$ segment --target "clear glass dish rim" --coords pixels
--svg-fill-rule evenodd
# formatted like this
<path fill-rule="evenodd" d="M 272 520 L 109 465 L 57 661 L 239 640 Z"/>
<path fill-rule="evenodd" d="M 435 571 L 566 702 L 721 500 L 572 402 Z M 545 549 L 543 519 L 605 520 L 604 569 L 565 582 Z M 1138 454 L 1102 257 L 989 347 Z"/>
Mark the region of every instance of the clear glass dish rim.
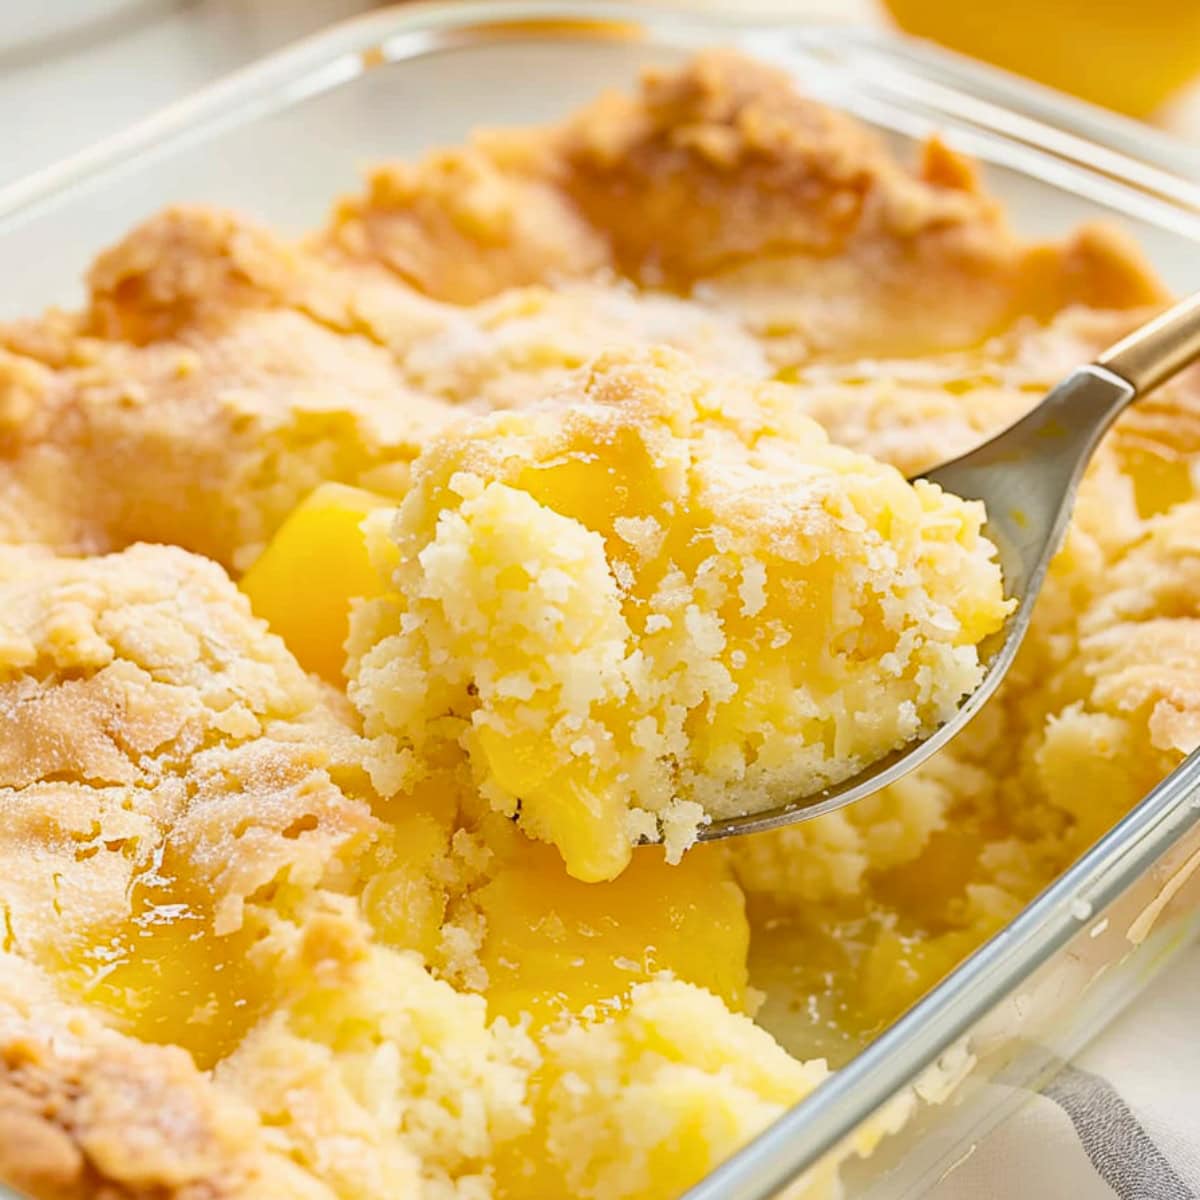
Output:
<path fill-rule="evenodd" d="M 102 187 L 106 178 L 348 82 L 378 65 L 516 33 L 577 38 L 636 38 L 679 50 L 728 43 L 786 66 L 790 55 L 842 57 L 841 70 L 871 69 L 856 82 L 875 96 L 995 140 L 1008 165 L 1105 203 L 1122 190 L 1125 211 L 1169 231 L 1200 238 L 1200 150 L 995 70 L 896 35 L 728 12 L 716 13 L 598 0 L 454 0 L 400 5 L 343 21 L 221 79 L 99 144 L 0 189 L 0 237 L 82 191 Z M 687 1193 L 687 1200 L 768 1200 L 935 1061 L 1079 931 L 1083 917 L 1096 917 L 1200 821 L 1200 757 L 1197 750 L 1019 915 L 843 1068 Z M 1050 176 L 1030 169 L 1044 159 L 1063 165 Z"/>

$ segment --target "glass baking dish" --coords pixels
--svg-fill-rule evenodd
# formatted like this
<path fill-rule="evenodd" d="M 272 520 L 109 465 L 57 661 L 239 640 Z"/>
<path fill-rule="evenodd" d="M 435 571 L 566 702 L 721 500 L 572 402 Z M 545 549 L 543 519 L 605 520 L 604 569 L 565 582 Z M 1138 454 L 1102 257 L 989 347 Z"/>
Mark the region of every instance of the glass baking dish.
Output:
<path fill-rule="evenodd" d="M 807 92 L 852 113 L 904 148 L 935 130 L 986 164 L 990 186 L 1005 201 L 1018 228 L 1033 236 L 1054 235 L 1094 216 L 1118 220 L 1138 238 L 1171 286 L 1182 291 L 1200 278 L 1200 153 L 1008 76 L 891 36 L 602 4 L 485 3 L 406 5 L 344 23 L 238 73 L 84 153 L 0 192 L 0 317 L 79 300 L 79 273 L 93 254 L 157 207 L 182 200 L 232 205 L 296 233 L 318 222 L 336 191 L 350 189 L 363 163 L 460 141 L 474 126 L 551 120 L 608 86 L 629 84 L 640 67 L 680 60 L 699 47 L 730 43 L 788 69 Z M 815 1092 L 690 1192 L 692 1200 L 757 1200 L 802 1175 L 882 1107 L 898 1132 L 848 1169 L 849 1194 L 881 1198 L 917 1195 L 968 1153 L 974 1140 L 1117 1012 L 1200 925 L 1200 757 L 1197 752 L 1025 911 Z"/>

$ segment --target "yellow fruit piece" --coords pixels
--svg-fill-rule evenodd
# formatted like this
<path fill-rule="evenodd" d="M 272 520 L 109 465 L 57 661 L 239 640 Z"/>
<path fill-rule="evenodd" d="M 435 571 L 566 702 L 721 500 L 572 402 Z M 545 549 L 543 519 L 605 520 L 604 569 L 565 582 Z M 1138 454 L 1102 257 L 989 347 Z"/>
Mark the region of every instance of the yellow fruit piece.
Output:
<path fill-rule="evenodd" d="M 256 614 L 266 620 L 274 632 L 280 635 L 303 667 L 340 686 L 344 683 L 345 644 L 351 600 L 379 596 L 386 586 L 372 563 L 361 522 L 369 513 L 394 502 L 371 492 L 332 482 L 320 485 L 290 514 L 240 582 Z"/>
<path fill-rule="evenodd" d="M 903 29 L 1101 105 L 1137 116 L 1149 114 L 1177 89 L 1200 73 L 1200 6 L 1193 0 L 1144 0 L 1136 5 L 1110 0 L 1010 0 L 1003 4 L 962 3 L 957 0 L 884 0 Z"/>
<path fill-rule="evenodd" d="M 735 1010 L 745 1006 L 749 933 L 742 895 L 719 851 L 699 847 L 676 866 L 668 866 L 660 849 L 648 847 L 637 851 L 625 872 L 612 882 L 589 884 L 570 878 L 555 850 L 514 834 L 495 878 L 475 894 L 488 924 L 480 959 L 489 976 L 489 1013 L 515 1019 L 528 1011 L 537 1023 L 594 1008 L 597 1014 L 622 1007 L 632 986 L 665 972 L 714 992 Z"/>
<path fill-rule="evenodd" d="M 630 860 L 632 849 L 622 821 L 626 805 L 619 792 L 595 788 L 587 777 L 586 766 L 559 768 L 536 739 L 507 736 L 487 727 L 478 730 L 475 737 L 494 779 L 511 795 L 522 797 L 525 806 L 542 802 L 536 824 L 526 823 L 537 835 L 558 846 L 573 875 L 587 883 L 616 878 Z"/>
<path fill-rule="evenodd" d="M 1125 453 L 1123 466 L 1133 483 L 1138 512 L 1141 517 L 1148 518 L 1167 511 L 1171 508 L 1192 498 L 1195 492 L 1190 459 L 1185 457 L 1169 458 L 1133 447 Z"/>

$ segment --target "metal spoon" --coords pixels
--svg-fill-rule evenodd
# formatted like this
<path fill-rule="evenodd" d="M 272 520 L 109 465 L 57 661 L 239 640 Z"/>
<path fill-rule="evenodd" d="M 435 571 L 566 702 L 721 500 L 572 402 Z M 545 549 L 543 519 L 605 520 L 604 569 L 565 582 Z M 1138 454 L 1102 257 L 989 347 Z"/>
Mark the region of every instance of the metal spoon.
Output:
<path fill-rule="evenodd" d="M 1019 601 L 1003 627 L 980 648 L 988 667 L 984 679 L 951 719 L 925 738 L 909 743 L 841 783 L 770 810 L 716 820 L 701 830 L 701 841 L 774 829 L 818 816 L 857 801 L 898 780 L 938 751 L 978 713 L 1005 675 L 1030 624 L 1033 607 L 1067 527 L 1080 478 L 1102 436 L 1125 408 L 1200 358 L 1200 294 L 1196 292 L 1100 354 L 1094 363 L 1079 367 L 1018 422 L 974 450 L 922 475 L 960 497 L 983 500 L 987 511 L 985 534 L 997 547 L 1007 595 Z"/>

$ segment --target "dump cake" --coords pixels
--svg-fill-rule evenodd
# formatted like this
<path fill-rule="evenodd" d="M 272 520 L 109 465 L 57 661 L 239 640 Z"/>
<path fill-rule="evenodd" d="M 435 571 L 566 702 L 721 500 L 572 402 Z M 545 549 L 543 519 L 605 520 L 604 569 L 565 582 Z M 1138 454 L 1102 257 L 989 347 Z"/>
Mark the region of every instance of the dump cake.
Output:
<path fill-rule="evenodd" d="M 935 141 L 910 169 L 848 120 L 800 97 L 789 79 L 737 57 L 710 53 L 544 130 L 493 132 L 414 164 L 386 164 L 314 234 L 292 243 L 234 213 L 177 207 L 150 219 L 96 261 L 85 307 L 0 326 L 0 1176 L 37 1197 L 667 1197 L 676 1195 L 796 1100 L 1015 912 L 1198 742 L 1200 392 L 1187 375 L 1125 416 L 1099 450 L 1022 656 L 994 702 L 950 747 L 908 779 L 849 809 L 775 834 L 686 849 L 703 814 L 840 772 L 946 713 L 978 679 L 977 643 L 1003 618 L 1004 599 L 975 506 L 903 479 L 1008 424 L 1064 373 L 1166 298 L 1133 246 L 1099 226 L 1046 245 L 1020 240 L 965 161 Z M 838 1164 L 904 1120 L 903 1096 L 796 1187 L 803 1195 L 834 1195 Z"/>
<path fill-rule="evenodd" d="M 984 511 L 925 482 L 909 485 L 894 468 L 830 443 L 818 424 L 795 412 L 787 387 L 708 377 L 666 352 L 629 358 L 603 355 L 569 385 L 564 401 L 491 416 L 441 434 L 417 460 L 393 529 L 392 591 L 352 618 L 351 697 L 381 748 L 368 764 L 382 793 L 409 792 L 457 751 L 465 754 L 481 797 L 531 835 L 558 846 L 570 874 L 593 882 L 619 874 L 637 842 L 665 840 L 669 861 L 677 861 L 707 819 L 756 811 L 822 790 L 944 722 L 983 676 L 976 643 L 1000 628 L 1006 611 L 994 548 L 979 534 Z"/>

